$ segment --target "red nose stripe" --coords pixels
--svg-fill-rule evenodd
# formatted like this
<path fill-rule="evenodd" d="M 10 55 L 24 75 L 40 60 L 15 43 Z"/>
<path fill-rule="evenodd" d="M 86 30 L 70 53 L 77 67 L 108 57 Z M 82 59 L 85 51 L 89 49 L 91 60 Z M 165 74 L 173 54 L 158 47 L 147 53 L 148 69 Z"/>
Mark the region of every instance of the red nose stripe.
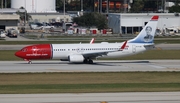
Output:
<path fill-rule="evenodd" d="M 41 44 L 39 48 L 41 48 L 41 52 L 42 56 L 41 54 L 42 59 L 51 59 L 52 57 L 51 45 L 49 44 L 42 44 L 42 46 Z"/>
<path fill-rule="evenodd" d="M 51 45 L 49 44 L 40 44 L 38 45 L 33 45 L 25 47 L 21 50 L 15 53 L 15 55 L 19 57 L 25 59 L 34 60 L 37 59 L 35 60 L 42 59 L 51 59 L 52 58 L 52 54 Z"/>

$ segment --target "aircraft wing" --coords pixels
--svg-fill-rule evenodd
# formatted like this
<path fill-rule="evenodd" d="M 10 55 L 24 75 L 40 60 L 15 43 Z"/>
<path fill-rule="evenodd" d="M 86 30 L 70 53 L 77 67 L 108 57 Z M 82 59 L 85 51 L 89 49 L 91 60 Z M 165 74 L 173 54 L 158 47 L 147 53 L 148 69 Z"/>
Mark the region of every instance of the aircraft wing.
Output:
<path fill-rule="evenodd" d="M 95 58 L 100 56 L 104 56 L 111 52 L 114 52 L 123 51 L 123 50 L 126 46 L 127 42 L 126 40 L 119 50 L 112 50 L 100 52 L 87 53 L 81 54 L 86 58 Z"/>
<path fill-rule="evenodd" d="M 110 52 L 96 52 L 94 53 L 89 53 L 81 54 L 85 57 L 83 58 L 95 58 L 101 56 L 106 55 Z"/>

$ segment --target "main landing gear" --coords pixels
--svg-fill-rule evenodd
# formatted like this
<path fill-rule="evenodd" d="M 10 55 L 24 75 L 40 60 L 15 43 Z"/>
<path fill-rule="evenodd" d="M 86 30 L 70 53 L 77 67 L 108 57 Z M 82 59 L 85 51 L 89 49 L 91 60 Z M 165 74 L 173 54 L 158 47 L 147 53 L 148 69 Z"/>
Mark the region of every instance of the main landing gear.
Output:
<path fill-rule="evenodd" d="M 85 59 L 83 62 L 83 63 L 88 64 L 93 64 L 93 60 L 89 59 Z"/>

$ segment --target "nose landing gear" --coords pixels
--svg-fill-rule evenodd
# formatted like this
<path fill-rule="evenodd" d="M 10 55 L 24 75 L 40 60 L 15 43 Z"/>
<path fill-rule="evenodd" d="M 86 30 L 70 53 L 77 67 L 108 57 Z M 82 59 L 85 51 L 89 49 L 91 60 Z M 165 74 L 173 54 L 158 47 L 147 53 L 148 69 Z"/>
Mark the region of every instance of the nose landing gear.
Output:
<path fill-rule="evenodd" d="M 32 64 L 32 61 L 28 61 L 28 64 Z"/>
<path fill-rule="evenodd" d="M 26 61 L 28 61 L 28 64 L 32 64 L 32 61 L 28 59 L 23 59 Z"/>

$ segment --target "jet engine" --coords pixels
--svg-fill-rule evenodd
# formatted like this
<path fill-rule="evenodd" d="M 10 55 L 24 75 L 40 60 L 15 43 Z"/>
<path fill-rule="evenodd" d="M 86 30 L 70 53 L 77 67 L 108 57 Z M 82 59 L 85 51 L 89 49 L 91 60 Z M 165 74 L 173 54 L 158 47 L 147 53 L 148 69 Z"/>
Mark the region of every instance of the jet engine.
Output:
<path fill-rule="evenodd" d="M 68 60 L 69 58 L 69 62 L 76 63 L 80 63 L 84 61 L 84 57 L 81 55 L 69 55 Z"/>

